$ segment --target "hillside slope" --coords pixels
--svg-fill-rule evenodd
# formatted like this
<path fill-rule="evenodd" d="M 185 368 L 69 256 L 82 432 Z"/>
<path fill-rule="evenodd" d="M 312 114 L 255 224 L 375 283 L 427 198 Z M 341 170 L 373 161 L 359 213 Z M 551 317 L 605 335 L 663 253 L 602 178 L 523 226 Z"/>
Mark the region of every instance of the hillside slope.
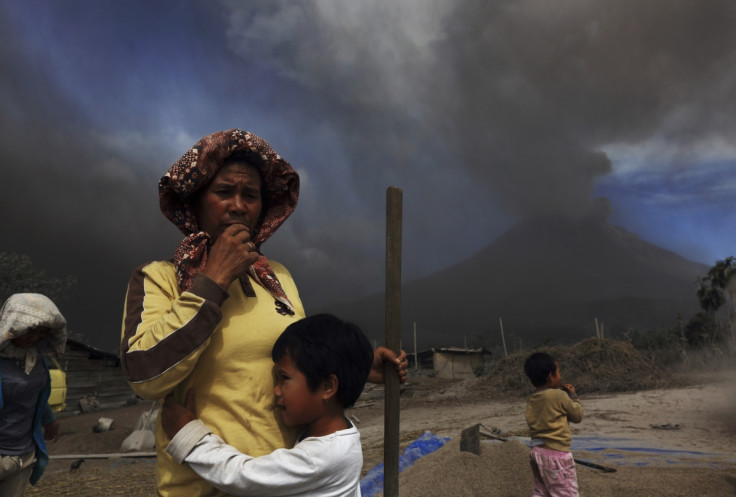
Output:
<path fill-rule="evenodd" d="M 643 329 L 675 325 L 677 313 L 687 320 L 699 307 L 694 291 L 696 278 L 705 274 L 709 268 L 653 245 L 622 229 L 605 223 L 572 221 L 558 218 L 549 218 L 523 222 L 512 228 L 486 248 L 470 258 L 426 277 L 405 283 L 402 289 L 402 341 L 413 346 L 412 323 L 417 322 L 419 347 L 463 345 L 465 341 L 478 342 L 478 335 L 487 335 L 493 344 L 500 340 L 499 319 L 502 317 L 507 341 L 522 340 L 528 345 L 547 342 L 570 342 L 595 334 L 595 318 L 604 325 L 608 337 L 627 328 Z M 384 295 L 374 295 L 355 302 L 340 305 L 338 312 L 362 325 L 370 337 L 382 343 L 384 326 Z"/>

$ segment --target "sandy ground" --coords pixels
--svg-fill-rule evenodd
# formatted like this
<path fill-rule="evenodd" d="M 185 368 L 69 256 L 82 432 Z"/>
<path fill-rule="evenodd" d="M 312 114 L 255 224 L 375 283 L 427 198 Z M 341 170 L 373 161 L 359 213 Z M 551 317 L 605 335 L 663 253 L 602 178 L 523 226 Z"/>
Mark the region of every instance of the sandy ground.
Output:
<path fill-rule="evenodd" d="M 736 371 L 685 376 L 683 387 L 606 395 L 580 396 L 586 413 L 583 422 L 573 426 L 575 459 L 617 469 L 609 474 L 578 463 L 581 496 L 717 496 L 736 495 L 736 386 L 732 380 Z M 401 473 L 399 490 L 402 496 L 469 495 L 529 496 L 533 490 L 527 459 L 528 451 L 522 439 L 527 433 L 524 418 L 525 398 L 488 401 L 474 393 L 473 380 L 455 381 L 411 375 L 401 393 L 400 444 L 401 451 L 425 431 L 452 439 L 442 449 L 421 459 Z M 133 430 L 141 415 L 150 409 L 151 403 L 143 402 L 134 406 L 61 418 L 63 436 L 49 448 L 53 459 L 39 484 L 26 490 L 24 496 L 119 496 L 140 497 L 154 495 L 154 458 L 146 457 L 92 456 L 118 453 L 122 442 Z M 349 414 L 361 432 L 364 453 L 364 474 L 383 460 L 383 388 L 375 387 L 367 390 Z M 506 443 L 483 438 L 480 456 L 459 451 L 459 442 L 461 430 L 480 422 L 484 431 L 510 439 Z M 113 429 L 100 433 L 93 432 L 93 427 L 101 417 L 114 419 Z M 77 455 L 86 459 L 76 472 L 69 469 Z"/>

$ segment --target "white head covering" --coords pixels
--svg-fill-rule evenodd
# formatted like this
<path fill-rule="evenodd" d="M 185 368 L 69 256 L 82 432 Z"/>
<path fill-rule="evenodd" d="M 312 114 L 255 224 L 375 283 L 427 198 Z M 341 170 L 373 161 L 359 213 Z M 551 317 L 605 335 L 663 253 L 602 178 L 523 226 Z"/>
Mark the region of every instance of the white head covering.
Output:
<path fill-rule="evenodd" d="M 66 320 L 52 301 L 42 294 L 28 293 L 13 294 L 7 299 L 0 311 L 0 357 L 13 358 L 25 364 L 25 371 L 28 375 L 37 361 L 39 353 L 45 355 L 64 353 L 66 338 Z M 30 330 L 39 327 L 45 327 L 49 329 L 47 337 L 37 343 L 32 348 L 24 349 L 13 344 L 12 340 L 26 334 Z"/>

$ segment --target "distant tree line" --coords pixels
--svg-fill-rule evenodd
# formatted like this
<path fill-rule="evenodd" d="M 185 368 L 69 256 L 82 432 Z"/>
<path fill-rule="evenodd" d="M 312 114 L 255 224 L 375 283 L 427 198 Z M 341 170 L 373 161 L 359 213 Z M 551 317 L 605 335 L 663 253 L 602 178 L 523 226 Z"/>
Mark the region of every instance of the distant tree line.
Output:
<path fill-rule="evenodd" d="M 10 296 L 16 293 L 40 293 L 45 295 L 55 302 L 64 301 L 70 290 L 76 282 L 76 278 L 72 276 L 66 276 L 62 278 L 49 277 L 44 271 L 34 266 L 28 255 L 5 252 L 0 252 L 0 306 Z"/>
<path fill-rule="evenodd" d="M 677 316 L 677 326 L 653 329 L 647 331 L 629 330 L 623 335 L 638 349 L 644 351 L 661 366 L 672 366 L 686 362 L 693 358 L 705 365 L 710 361 L 715 368 L 724 360 L 732 361 L 736 350 L 736 310 L 733 306 L 736 302 L 736 258 L 732 256 L 716 262 L 709 270 L 706 275 L 697 279 L 695 293 L 702 310 L 694 315 L 686 322 Z"/>
<path fill-rule="evenodd" d="M 695 282 L 695 295 L 702 310 L 696 313 L 686 320 L 677 314 L 674 325 L 645 330 L 630 328 L 616 331 L 615 335 L 631 344 L 638 350 L 643 352 L 658 365 L 668 367 L 673 366 L 712 362 L 711 366 L 717 367 L 727 361 L 732 364 L 736 357 L 736 257 L 730 256 L 722 260 L 718 260 L 708 271 L 706 275 L 698 278 Z M 484 332 L 469 337 L 473 347 L 483 346 L 492 350 L 494 358 L 503 358 L 504 350 L 497 344 L 491 343 L 488 333 Z M 532 344 L 532 348 L 550 344 L 549 342 Z M 517 337 L 514 342 L 518 341 L 518 350 L 522 349 L 521 341 Z"/>

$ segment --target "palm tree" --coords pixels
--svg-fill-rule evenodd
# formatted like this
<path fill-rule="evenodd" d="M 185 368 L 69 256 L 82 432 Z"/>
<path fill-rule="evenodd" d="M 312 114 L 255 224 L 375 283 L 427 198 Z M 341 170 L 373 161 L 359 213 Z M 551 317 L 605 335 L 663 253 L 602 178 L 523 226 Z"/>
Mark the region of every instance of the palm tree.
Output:
<path fill-rule="evenodd" d="M 734 275 L 734 271 L 736 271 L 736 258 L 730 256 L 723 260 L 719 260 L 708 272 L 708 277 L 710 278 L 712 285 L 721 288 L 725 288 L 730 278 Z"/>
<path fill-rule="evenodd" d="M 725 298 L 722 290 L 714 286 L 705 286 L 705 284 L 701 284 L 696 292 L 700 301 L 701 307 L 708 312 L 716 312 L 725 302 Z"/>
<path fill-rule="evenodd" d="M 736 257 L 730 256 L 725 259 L 717 261 L 704 278 L 698 278 L 698 286 L 696 290 L 696 295 L 703 310 L 716 316 L 716 324 L 720 329 L 720 321 L 718 318 L 718 310 L 726 303 L 726 319 L 730 324 L 732 335 L 735 333 L 735 322 L 734 309 L 736 302 Z"/>
<path fill-rule="evenodd" d="M 696 295 L 699 301 L 701 308 L 708 313 L 715 313 L 725 302 L 723 291 L 715 285 L 710 277 L 706 277 L 704 278 L 698 278 L 698 286 L 696 290 Z"/>

